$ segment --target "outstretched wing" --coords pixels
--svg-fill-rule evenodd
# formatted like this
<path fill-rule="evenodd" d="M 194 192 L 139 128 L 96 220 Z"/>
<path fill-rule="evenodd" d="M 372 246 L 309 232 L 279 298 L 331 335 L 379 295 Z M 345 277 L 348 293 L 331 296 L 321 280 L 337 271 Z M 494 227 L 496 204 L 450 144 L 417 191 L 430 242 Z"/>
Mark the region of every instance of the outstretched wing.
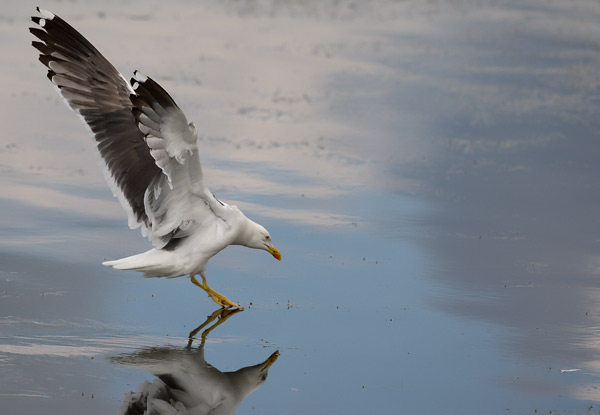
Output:
<path fill-rule="evenodd" d="M 148 219 L 151 224 L 150 233 L 155 237 L 168 242 L 167 249 L 175 247 L 177 243 L 200 228 L 222 219 L 224 205 L 215 198 L 204 184 L 197 146 L 197 132 L 193 123 L 188 123 L 184 114 L 165 90 L 153 80 L 135 70 L 131 83 L 136 95 L 131 95 L 131 100 L 134 106 L 132 111 L 138 128 L 144 135 L 144 140 L 156 164 L 161 170 L 163 174 L 154 177 L 149 184 L 144 196 L 144 203 Z"/>
<path fill-rule="evenodd" d="M 79 114 L 90 130 L 102 158 L 108 184 L 127 212 L 131 229 L 142 225 L 142 233 L 150 238 L 157 248 L 172 247 L 200 226 L 218 218 L 213 209 L 220 204 L 204 186 L 196 142 L 197 134 L 193 124 L 188 124 L 185 116 L 172 99 L 156 82 L 136 71 L 131 85 L 91 43 L 62 19 L 52 13 L 38 8 L 40 15 L 31 18 L 39 26 L 29 29 L 39 40 L 31 44 L 41 52 L 39 59 L 48 69 L 48 77 L 73 111 Z"/>

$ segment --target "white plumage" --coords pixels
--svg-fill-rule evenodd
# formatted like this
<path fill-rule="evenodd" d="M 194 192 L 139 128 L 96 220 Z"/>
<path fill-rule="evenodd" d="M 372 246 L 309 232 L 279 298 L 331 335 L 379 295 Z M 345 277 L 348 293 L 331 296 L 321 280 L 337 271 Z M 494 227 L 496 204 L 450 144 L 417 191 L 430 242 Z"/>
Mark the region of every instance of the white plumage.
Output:
<path fill-rule="evenodd" d="M 208 260 L 227 246 L 235 244 L 268 251 L 280 261 L 281 255 L 273 245 L 269 234 L 265 228 L 249 219 L 237 208 L 216 199 L 204 182 L 197 144 L 197 130 L 166 91 L 151 78 L 135 70 L 130 84 L 90 42 L 58 16 L 48 11 L 38 9 L 40 15 L 31 18 L 40 27 L 29 29 L 39 40 L 31 44 L 41 52 L 40 60 L 48 69 L 48 78 L 55 85 L 69 107 L 81 117 L 95 140 L 104 164 L 105 176 L 110 187 L 128 214 L 130 228 L 141 226 L 143 234 L 152 241 L 154 248 L 144 253 L 104 263 L 117 269 L 129 269 L 141 271 L 148 277 L 176 277 L 190 274 L 192 282 L 204 289 L 221 306 L 240 307 L 210 288 L 206 282 L 205 272 Z M 204 282 L 199 283 L 194 276 L 200 274 Z"/>

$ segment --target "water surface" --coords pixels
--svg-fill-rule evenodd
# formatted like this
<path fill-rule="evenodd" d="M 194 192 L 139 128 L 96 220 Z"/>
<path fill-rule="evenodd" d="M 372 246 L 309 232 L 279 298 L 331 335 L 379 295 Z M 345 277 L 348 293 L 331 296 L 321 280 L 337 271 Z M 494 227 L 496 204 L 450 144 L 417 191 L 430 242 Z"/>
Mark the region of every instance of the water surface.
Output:
<path fill-rule="evenodd" d="M 261 363 L 279 349 L 265 384 L 242 401 L 236 413 L 379 413 L 384 414 L 595 413 L 600 410 L 598 350 L 600 265 L 598 113 L 600 5 L 591 2 L 415 1 L 230 1 L 224 2 L 53 2 L 42 5 L 70 22 L 92 41 L 127 78 L 137 68 L 162 84 L 199 128 L 201 155 L 207 181 L 219 198 L 234 203 L 269 229 L 284 258 L 280 264 L 261 252 L 231 246 L 211 260 L 208 270 L 210 284 L 247 308 L 208 332 L 201 350 L 206 362 L 223 373 Z M 126 227 L 126 216 L 105 185 L 93 146 L 78 118 L 65 107 L 48 82 L 26 27 L 36 4 L 9 2 L 0 15 L 0 42 L 7 57 L 0 65 L 5 81 L 0 97 L 5 129 L 0 140 L 1 197 L 0 288 L 0 402 L 5 413 L 118 413 L 130 395 L 158 379 L 149 367 L 122 364 L 142 355 L 160 361 L 166 350 L 185 354 L 189 333 L 206 322 L 216 306 L 186 279 L 143 279 L 138 273 L 104 268 L 100 262 L 147 250 L 151 244 Z M 192 343 L 198 349 L 202 328 Z"/>

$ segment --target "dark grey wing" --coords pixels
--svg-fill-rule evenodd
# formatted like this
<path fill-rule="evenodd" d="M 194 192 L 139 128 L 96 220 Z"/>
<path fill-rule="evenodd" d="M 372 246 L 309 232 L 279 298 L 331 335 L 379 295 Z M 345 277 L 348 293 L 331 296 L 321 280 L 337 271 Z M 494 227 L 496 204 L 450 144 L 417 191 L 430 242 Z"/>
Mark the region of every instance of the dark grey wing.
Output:
<path fill-rule="evenodd" d="M 204 183 L 202 170 L 197 147 L 197 132 L 193 123 L 188 123 L 185 115 L 166 91 L 151 78 L 135 71 L 131 83 L 136 94 L 130 97 L 135 107 L 133 111 L 139 129 L 144 135 L 145 141 L 158 167 L 162 170 L 163 174 L 152 180 L 145 195 L 144 203 L 151 226 L 147 232 L 156 239 L 171 241 L 165 245 L 154 244 L 167 249 L 174 249 L 181 240 L 195 233 L 201 228 L 209 226 L 222 218 L 225 205 L 218 202 Z"/>
<path fill-rule="evenodd" d="M 129 84 L 107 59 L 86 39 L 72 27 L 58 16 L 38 8 L 41 15 L 32 17 L 32 21 L 40 26 L 30 28 L 30 32 L 40 40 L 31 44 L 40 51 L 39 59 L 48 69 L 47 76 L 56 87 L 70 108 L 80 115 L 91 131 L 105 166 L 105 176 L 113 192 L 128 213 L 130 227 L 134 228 L 142 225 L 146 228 L 150 227 L 144 204 L 144 194 L 151 181 L 162 173 L 156 164 L 132 113 L 133 105 L 130 99 L 133 90 Z"/>
<path fill-rule="evenodd" d="M 34 41 L 32 45 L 41 52 L 39 59 L 48 69 L 48 77 L 73 111 L 81 116 L 95 140 L 105 166 L 105 176 L 110 187 L 128 213 L 131 229 L 142 225 L 142 233 L 150 238 L 157 248 L 170 247 L 195 231 L 219 219 L 219 212 L 225 206 L 217 202 L 204 183 L 196 141 L 198 133 L 166 91 L 151 79 L 136 71 L 131 86 L 106 58 L 83 36 L 58 16 L 38 8 L 40 15 L 31 18 L 39 27 L 29 29 L 40 41 Z"/>
<path fill-rule="evenodd" d="M 192 170 L 190 164 L 194 164 L 192 181 L 196 184 L 203 185 L 199 158 L 197 154 L 197 132 L 193 123 L 188 123 L 185 115 L 166 91 L 155 81 L 136 70 L 131 82 L 135 95 L 131 95 L 131 100 L 135 107 L 133 111 L 138 128 L 144 134 L 146 144 L 150 149 L 150 153 L 167 178 L 172 189 L 174 172 L 182 165 L 188 165 L 188 170 Z"/>

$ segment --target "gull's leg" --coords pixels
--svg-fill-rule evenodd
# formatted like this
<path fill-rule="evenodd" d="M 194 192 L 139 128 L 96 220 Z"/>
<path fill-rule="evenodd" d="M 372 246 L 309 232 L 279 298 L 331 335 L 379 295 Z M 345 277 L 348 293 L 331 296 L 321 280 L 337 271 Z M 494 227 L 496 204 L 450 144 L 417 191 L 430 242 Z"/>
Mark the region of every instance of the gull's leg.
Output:
<path fill-rule="evenodd" d="M 212 315 L 208 316 L 205 322 L 204 322 L 199 326 L 195 329 L 190 332 L 188 338 L 188 348 L 190 348 L 193 341 L 194 337 L 198 332 L 211 323 L 218 317 L 222 314 L 225 309 L 221 308 L 219 308 L 212 313 Z M 203 335 L 202 340 L 204 340 L 204 336 Z M 204 344 L 204 342 L 201 343 Z"/>
<path fill-rule="evenodd" d="M 192 283 L 203 289 L 217 304 L 223 307 L 234 307 L 241 310 L 244 308 L 238 304 L 233 302 L 226 297 L 209 287 L 206 281 L 206 278 L 201 273 L 202 280 L 202 284 L 197 280 L 194 275 L 190 275 Z"/>
<path fill-rule="evenodd" d="M 200 346 L 204 346 L 207 337 L 209 333 L 217 327 L 222 324 L 228 319 L 235 314 L 242 311 L 241 309 L 219 308 L 212 313 L 212 315 L 208 316 L 205 322 L 189 333 L 187 349 L 191 348 L 193 340 L 194 340 L 196 335 L 199 331 L 204 329 L 201 335 L 201 342 Z M 211 326 L 208 325 L 213 323 L 216 318 L 218 320 Z M 205 329 L 206 326 L 210 326 L 209 327 Z"/>
<path fill-rule="evenodd" d="M 241 307 L 237 309 L 226 308 L 222 308 L 220 314 L 218 315 L 218 319 L 216 323 L 204 330 L 201 335 L 201 345 L 204 345 L 206 338 L 210 332 L 223 323 L 232 316 L 237 313 L 242 311 Z"/>

